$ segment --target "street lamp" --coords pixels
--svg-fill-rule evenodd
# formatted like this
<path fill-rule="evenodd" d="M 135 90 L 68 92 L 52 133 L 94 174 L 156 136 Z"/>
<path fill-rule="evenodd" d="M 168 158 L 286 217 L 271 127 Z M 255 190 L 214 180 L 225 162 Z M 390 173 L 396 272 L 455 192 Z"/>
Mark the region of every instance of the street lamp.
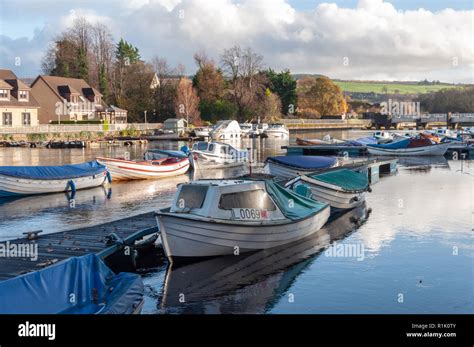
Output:
<path fill-rule="evenodd" d="M 147 122 L 147 110 L 145 110 L 144 113 L 145 121 L 145 125 Z"/>

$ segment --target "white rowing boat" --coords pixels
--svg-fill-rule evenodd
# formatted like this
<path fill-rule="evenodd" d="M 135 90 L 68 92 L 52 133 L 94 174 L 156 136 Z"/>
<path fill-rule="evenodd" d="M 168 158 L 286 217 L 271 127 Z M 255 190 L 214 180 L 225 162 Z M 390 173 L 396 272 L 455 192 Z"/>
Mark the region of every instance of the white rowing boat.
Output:
<path fill-rule="evenodd" d="M 163 247 L 168 258 L 217 256 L 242 253 L 255 250 L 271 248 L 298 240 L 319 230 L 326 222 L 330 214 L 330 209 L 328 205 L 296 194 L 271 181 L 257 180 L 203 180 L 180 185 L 171 207 L 157 212 L 157 222 Z"/>
<path fill-rule="evenodd" d="M 177 176 L 184 174 L 189 170 L 190 164 L 188 157 L 181 158 L 175 157 L 166 157 L 155 160 L 133 161 L 121 159 L 98 157 L 97 161 L 106 166 L 113 176 L 114 180 L 128 180 L 153 179 Z"/>
<path fill-rule="evenodd" d="M 65 192 L 68 191 L 74 192 L 77 190 L 91 188 L 100 186 L 104 184 L 108 181 L 111 182 L 111 177 L 108 173 L 107 168 L 94 161 L 85 163 L 72 165 L 54 166 L 6 166 L 0 167 L 0 198 L 7 197 Z"/>

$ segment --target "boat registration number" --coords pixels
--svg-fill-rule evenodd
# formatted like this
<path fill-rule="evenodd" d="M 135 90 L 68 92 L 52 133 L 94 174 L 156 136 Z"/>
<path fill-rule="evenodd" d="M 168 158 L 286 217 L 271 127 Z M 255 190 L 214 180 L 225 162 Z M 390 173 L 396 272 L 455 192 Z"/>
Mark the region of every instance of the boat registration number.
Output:
<path fill-rule="evenodd" d="M 232 210 L 234 218 L 236 219 L 247 220 L 264 220 L 268 219 L 268 212 L 267 210 L 263 210 L 250 208 L 233 208 Z"/>

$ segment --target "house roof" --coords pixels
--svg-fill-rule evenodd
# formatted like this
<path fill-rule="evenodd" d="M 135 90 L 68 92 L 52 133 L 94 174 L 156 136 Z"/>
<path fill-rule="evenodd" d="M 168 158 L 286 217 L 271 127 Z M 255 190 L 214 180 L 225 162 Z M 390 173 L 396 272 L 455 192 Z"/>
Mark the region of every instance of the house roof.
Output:
<path fill-rule="evenodd" d="M 90 86 L 87 82 L 82 79 L 70 78 L 65 77 L 51 76 L 41 75 L 33 82 L 32 87 L 38 79 L 42 79 L 56 94 L 58 97 L 63 98 L 63 95 L 68 93 L 82 95 L 87 96 L 91 95 L 102 96 L 102 94 Z"/>
<path fill-rule="evenodd" d="M 13 71 L 4 69 L 0 69 L 0 88 L 9 89 L 12 91 L 24 90 L 28 91 L 32 89 L 22 81 L 17 78 Z M 13 95 L 17 93 L 10 92 L 10 100 L 0 100 L 0 107 L 11 107 L 34 108 L 38 108 L 39 104 L 33 96 L 32 93 L 29 93 L 28 101 L 19 101 L 15 95 Z"/>

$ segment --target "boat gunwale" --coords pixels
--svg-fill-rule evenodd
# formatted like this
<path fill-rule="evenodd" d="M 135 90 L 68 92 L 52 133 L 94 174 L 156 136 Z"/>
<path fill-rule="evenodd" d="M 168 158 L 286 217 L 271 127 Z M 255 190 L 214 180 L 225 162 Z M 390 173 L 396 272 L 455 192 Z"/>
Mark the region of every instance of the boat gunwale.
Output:
<path fill-rule="evenodd" d="M 206 217 L 191 213 L 180 213 L 164 212 L 170 208 L 161 209 L 155 212 L 155 216 L 159 217 L 164 216 L 171 217 L 179 219 L 185 219 L 214 224 L 235 225 L 235 226 L 252 228 L 262 226 L 271 226 L 292 224 L 301 222 L 314 217 L 329 208 L 330 210 L 330 205 L 323 202 L 319 202 L 324 205 L 324 206 L 318 210 L 302 218 L 295 220 L 285 217 L 285 219 L 277 220 L 272 220 L 270 219 L 259 222 L 250 221 L 220 219 L 218 218 Z M 265 224 L 264 225 L 263 221 L 270 222 Z"/>

